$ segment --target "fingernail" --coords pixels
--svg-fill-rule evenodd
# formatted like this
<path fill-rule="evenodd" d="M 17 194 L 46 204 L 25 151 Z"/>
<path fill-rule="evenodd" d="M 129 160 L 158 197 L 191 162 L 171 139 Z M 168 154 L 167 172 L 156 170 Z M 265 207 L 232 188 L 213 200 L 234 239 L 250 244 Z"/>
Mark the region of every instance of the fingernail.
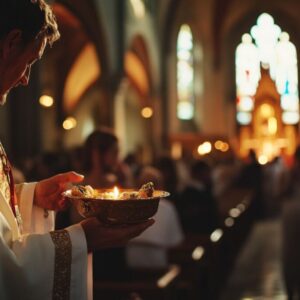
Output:
<path fill-rule="evenodd" d="M 75 173 L 76 175 L 80 177 L 84 177 L 85 176 L 76 172 Z"/>

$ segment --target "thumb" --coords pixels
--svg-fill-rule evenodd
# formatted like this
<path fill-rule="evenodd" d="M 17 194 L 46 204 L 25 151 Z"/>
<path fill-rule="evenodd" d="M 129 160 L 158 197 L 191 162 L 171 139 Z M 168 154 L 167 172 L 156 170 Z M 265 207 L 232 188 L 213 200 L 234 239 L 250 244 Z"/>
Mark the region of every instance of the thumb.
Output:
<path fill-rule="evenodd" d="M 75 182 L 73 183 L 81 182 L 84 178 L 84 176 L 75 172 L 71 171 L 71 172 L 62 173 L 52 177 L 53 182 L 56 183 L 62 183 Z"/>

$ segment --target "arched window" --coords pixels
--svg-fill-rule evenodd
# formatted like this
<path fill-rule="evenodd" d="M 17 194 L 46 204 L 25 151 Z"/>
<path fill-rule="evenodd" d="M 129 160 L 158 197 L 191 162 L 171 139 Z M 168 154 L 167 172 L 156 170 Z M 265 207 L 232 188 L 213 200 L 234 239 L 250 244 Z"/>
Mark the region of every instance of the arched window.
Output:
<path fill-rule="evenodd" d="M 289 41 L 289 36 L 286 32 L 282 32 L 281 28 L 275 24 L 272 16 L 264 12 L 258 17 L 256 25 L 252 27 L 249 34 L 247 33 L 242 36 L 242 41 L 238 46 L 236 50 L 236 82 L 237 104 L 237 120 L 239 124 L 244 125 L 250 124 L 252 120 L 252 111 L 254 107 L 254 98 L 260 78 L 260 68 L 268 69 L 271 77 L 276 84 L 277 91 L 281 96 L 281 107 L 283 111 L 282 118 L 283 123 L 288 124 L 297 124 L 299 121 L 299 103 L 298 82 L 297 55 L 295 45 Z"/>
<path fill-rule="evenodd" d="M 193 119 L 194 115 L 195 96 L 194 89 L 194 49 L 193 36 L 190 28 L 187 24 L 183 24 L 180 28 L 177 40 L 177 95 L 178 99 L 177 106 L 177 117 L 182 120 L 189 120 Z"/>

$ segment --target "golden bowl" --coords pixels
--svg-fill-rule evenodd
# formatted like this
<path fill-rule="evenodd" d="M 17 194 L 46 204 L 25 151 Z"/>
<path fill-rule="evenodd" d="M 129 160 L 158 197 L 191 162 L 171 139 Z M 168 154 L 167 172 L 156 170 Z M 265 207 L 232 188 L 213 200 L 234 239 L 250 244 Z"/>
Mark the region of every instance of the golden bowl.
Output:
<path fill-rule="evenodd" d="M 164 191 L 155 190 L 152 197 L 133 199 L 112 199 L 92 198 L 73 196 L 71 190 L 67 190 L 62 195 L 73 204 L 77 210 L 79 214 L 86 218 L 93 217 L 97 217 L 101 222 L 112 224 L 126 224 L 142 222 L 154 216 L 157 211 L 160 199 L 168 197 L 170 194 Z M 99 194 L 111 191 L 106 189 L 96 189 L 96 192 Z M 131 192 L 134 190 L 123 189 L 119 192 Z"/>

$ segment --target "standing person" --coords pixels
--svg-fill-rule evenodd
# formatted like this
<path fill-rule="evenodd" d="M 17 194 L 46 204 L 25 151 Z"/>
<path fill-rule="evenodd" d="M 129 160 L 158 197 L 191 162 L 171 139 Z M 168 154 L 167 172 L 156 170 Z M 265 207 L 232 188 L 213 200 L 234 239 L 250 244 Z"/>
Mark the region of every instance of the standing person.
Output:
<path fill-rule="evenodd" d="M 255 213 L 256 218 L 261 219 L 266 216 L 266 211 L 262 196 L 263 196 L 262 192 L 263 182 L 263 168 L 257 160 L 255 151 L 252 148 L 249 152 L 248 159 L 246 163 L 242 168 L 236 182 L 237 187 L 242 188 L 250 189 L 254 192 L 253 201 L 253 206 Z"/>
<path fill-rule="evenodd" d="M 73 172 L 64 173 L 36 183 L 14 186 L 11 169 L 4 148 L 0 144 L 0 299 L 7 300 L 24 299 L 87 299 L 87 253 L 93 250 L 115 246 L 125 243 L 131 238 L 139 234 L 153 223 L 151 221 L 138 225 L 121 228 L 107 228 L 94 218 L 85 220 L 80 223 L 59 231 L 53 231 L 54 212 L 46 213 L 46 210 L 59 210 L 66 205 L 61 195 L 70 182 L 79 182 L 83 180 L 83 176 Z M 47 44 L 51 44 L 59 38 L 56 21 L 51 9 L 43 0 L 1 0 L 0 5 L 0 103 L 3 105 L 10 90 L 19 85 L 28 85 L 31 67 L 36 60 L 40 59 Z"/>
<path fill-rule="evenodd" d="M 178 205 L 178 210 L 185 233 L 198 233 L 209 234 L 219 226 L 219 214 L 217 204 L 212 192 L 213 190 L 213 184 L 211 174 L 211 167 L 205 162 L 201 160 L 194 162 L 190 170 L 191 178 L 188 184 L 182 193 Z"/>

